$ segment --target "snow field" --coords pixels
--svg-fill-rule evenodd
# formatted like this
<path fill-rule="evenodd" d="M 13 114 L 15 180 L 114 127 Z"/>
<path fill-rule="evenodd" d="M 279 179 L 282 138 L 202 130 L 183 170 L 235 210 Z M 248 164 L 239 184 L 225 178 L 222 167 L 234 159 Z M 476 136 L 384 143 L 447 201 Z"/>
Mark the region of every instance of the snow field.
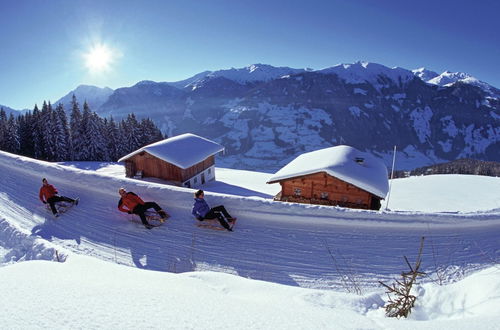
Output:
<path fill-rule="evenodd" d="M 443 328 L 466 329 L 497 329 L 500 319 L 495 311 L 499 310 L 500 206 L 493 200 L 477 206 L 482 212 L 431 213 L 408 210 L 379 212 L 274 202 L 264 197 L 273 193 L 260 190 L 249 173 L 237 173 L 247 179 L 243 187 L 220 181 L 205 189 L 207 201 L 213 206 L 223 203 L 239 220 L 234 233 L 207 230 L 196 227 L 190 214 L 193 190 L 116 177 L 114 170 L 87 171 L 33 160 L 0 151 L 0 256 L 0 284 L 1 324 L 9 328 L 94 328 L 117 329 L 139 328 L 260 329 L 434 329 Z M 430 274 L 415 289 L 419 296 L 416 307 L 409 320 L 386 319 L 382 307 L 387 298 L 377 281 L 382 280 L 389 284 L 405 269 L 403 254 L 414 262 L 421 236 L 426 236 L 422 269 Z M 118 190 L 122 186 L 137 193 L 145 200 L 155 200 L 172 215 L 166 224 L 150 231 L 117 210 Z M 80 204 L 55 221 L 37 198 L 42 176 L 46 177 L 63 195 L 80 197 Z M 404 192 L 391 195 L 391 209 L 400 210 L 401 201 Z M 65 259 L 64 263 L 43 261 L 54 260 L 55 250 Z M 436 198 L 429 195 L 423 204 L 429 209 Z M 486 195 L 495 194 L 495 185 L 490 185 L 488 191 L 476 190 Z M 462 186 L 469 191 L 476 189 L 471 181 Z M 245 192 L 247 197 L 231 195 L 227 192 Z M 362 295 L 351 294 L 357 287 Z M 43 259 L 22 263 L 17 261 Z"/>
<path fill-rule="evenodd" d="M 384 295 L 381 290 L 360 296 L 348 293 L 300 288 L 253 280 L 227 274 L 210 272 L 200 272 L 177 274 L 146 271 L 130 267 L 126 267 L 79 255 L 72 255 L 65 263 L 34 261 L 14 264 L 0 269 L 0 303 L 3 307 L 0 316 L 0 324 L 12 329 L 59 328 L 124 329 L 141 328 L 176 329 L 394 329 L 498 329 L 500 299 L 497 294 L 500 287 L 500 271 L 496 266 L 478 272 L 459 282 L 443 286 L 431 282 L 418 287 L 419 297 L 414 311 L 407 320 L 387 319 L 380 307 L 384 302 Z"/>

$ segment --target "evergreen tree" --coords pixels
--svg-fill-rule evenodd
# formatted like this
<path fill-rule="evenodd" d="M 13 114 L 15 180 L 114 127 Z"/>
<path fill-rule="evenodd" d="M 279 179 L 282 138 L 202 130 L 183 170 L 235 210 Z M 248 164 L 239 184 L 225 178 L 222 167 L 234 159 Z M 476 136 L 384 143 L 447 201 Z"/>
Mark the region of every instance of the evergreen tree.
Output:
<path fill-rule="evenodd" d="M 80 154 L 79 160 L 88 161 L 86 160 L 91 160 L 93 155 L 90 153 L 91 145 L 90 147 L 91 141 L 91 136 L 88 131 L 89 126 L 92 119 L 92 114 L 90 109 L 86 101 L 84 101 L 82 116 L 79 129 L 79 133 L 81 137 Z"/>
<path fill-rule="evenodd" d="M 18 127 L 19 133 L 18 133 L 20 145 L 20 154 L 25 155 L 30 157 L 34 157 L 34 149 L 32 129 L 33 125 L 33 117 L 30 111 L 24 115 L 20 115 L 18 118 Z"/>
<path fill-rule="evenodd" d="M 141 147 L 140 141 L 141 133 L 139 124 L 134 114 L 133 113 L 128 115 L 123 125 L 123 141 L 126 147 L 125 154 L 129 153 Z"/>
<path fill-rule="evenodd" d="M 163 135 L 160 130 L 156 127 L 152 120 L 148 118 L 144 119 L 142 119 L 140 125 L 140 146 L 144 146 L 161 140 L 164 139 Z"/>
<path fill-rule="evenodd" d="M 5 150 L 5 145 L 7 130 L 7 118 L 6 113 L 3 108 L 0 108 L 0 150 Z"/>
<path fill-rule="evenodd" d="M 53 126 L 52 142 L 55 147 L 55 160 L 62 161 L 69 160 L 69 131 L 68 127 L 66 114 L 61 103 L 59 103 L 56 108 L 53 118 L 54 121 Z"/>
<path fill-rule="evenodd" d="M 87 116 L 85 108 L 89 108 L 85 102 L 84 107 L 84 112 L 83 117 L 86 122 L 86 134 L 85 138 L 86 160 L 90 160 L 99 161 L 107 160 L 108 154 L 106 149 L 106 145 L 103 134 L 103 129 L 104 131 L 102 120 L 96 113 L 89 111 L 90 117 L 87 119 L 84 118 Z"/>
<path fill-rule="evenodd" d="M 113 161 L 117 161 L 121 157 L 120 152 L 121 148 L 119 136 L 119 130 L 112 116 L 111 116 L 109 120 L 104 119 L 104 130 L 103 134 L 105 138 L 106 147 L 108 155 L 108 160 Z"/>
<path fill-rule="evenodd" d="M 12 153 L 18 153 L 20 149 L 19 137 L 18 133 L 18 123 L 14 117 L 12 113 L 11 113 L 8 120 L 7 124 L 6 133 L 4 144 L 5 146 L 5 150 Z"/>
<path fill-rule="evenodd" d="M 35 105 L 32 118 L 31 125 L 31 131 L 33 147 L 33 156 L 37 159 L 44 159 L 44 147 L 42 129 L 42 118 L 41 113 L 36 105 Z"/>
<path fill-rule="evenodd" d="M 52 161 L 56 160 L 56 148 L 54 139 L 55 123 L 55 119 L 54 112 L 52 108 L 51 103 L 46 103 L 45 100 L 42 107 L 41 116 L 41 120 L 40 124 L 42 136 L 43 146 L 44 153 L 43 156 L 45 160 Z"/>
<path fill-rule="evenodd" d="M 76 98 L 73 94 L 71 104 L 72 108 L 70 118 L 70 158 L 73 160 L 81 160 L 81 149 L 83 145 L 83 137 L 82 133 L 83 131 L 81 127 L 82 117 L 79 107 L 79 105 Z"/>

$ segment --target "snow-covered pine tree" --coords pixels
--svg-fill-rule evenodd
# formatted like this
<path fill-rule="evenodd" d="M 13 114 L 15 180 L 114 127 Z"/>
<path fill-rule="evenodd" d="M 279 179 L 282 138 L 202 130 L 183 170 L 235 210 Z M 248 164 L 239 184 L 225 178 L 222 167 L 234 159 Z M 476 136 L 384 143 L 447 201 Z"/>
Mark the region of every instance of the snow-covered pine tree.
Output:
<path fill-rule="evenodd" d="M 146 118 L 141 120 L 140 125 L 141 136 L 140 137 L 140 146 L 144 146 L 161 140 L 164 139 L 163 135 L 160 130 L 156 127 L 152 120 L 148 118 Z"/>
<path fill-rule="evenodd" d="M 69 131 L 68 127 L 66 114 L 64 110 L 63 106 L 60 102 L 57 106 L 53 116 L 54 120 L 53 127 L 54 128 L 53 135 L 53 142 L 55 146 L 55 161 L 62 161 L 69 160 Z"/>
<path fill-rule="evenodd" d="M 6 134 L 4 142 L 4 150 L 5 150 L 12 153 L 18 153 L 20 149 L 19 138 L 18 122 L 17 121 L 14 117 L 12 113 L 11 113 L 8 120 L 6 130 Z"/>
<path fill-rule="evenodd" d="M 110 120 L 104 119 L 104 130 L 103 134 L 105 138 L 107 152 L 109 161 L 116 161 L 121 157 L 119 149 L 121 149 L 119 137 L 119 131 L 117 126 L 112 116 L 108 119 Z"/>
<path fill-rule="evenodd" d="M 83 139 L 81 125 L 82 119 L 82 115 L 80 111 L 78 101 L 73 93 L 71 104 L 72 108 L 70 116 L 70 156 L 72 160 L 81 160 L 81 149 L 83 145 Z"/>
<path fill-rule="evenodd" d="M 33 156 L 37 159 L 44 159 L 44 147 L 42 129 L 43 122 L 41 117 L 41 113 L 35 103 L 31 124 L 31 131 L 33 147 Z"/>
<path fill-rule="evenodd" d="M 85 119 L 87 115 L 87 111 L 85 109 L 89 107 L 85 101 L 84 106 L 84 112 L 83 117 L 86 122 L 86 134 L 85 138 L 86 154 L 86 160 L 91 161 L 102 161 L 107 160 L 108 156 L 107 154 L 106 145 L 103 133 L 104 129 L 103 125 L 102 120 L 96 113 L 89 110 L 90 116 L 88 119 Z"/>
<path fill-rule="evenodd" d="M 0 150 L 5 150 L 5 142 L 7 131 L 7 121 L 8 121 L 5 110 L 2 108 L 0 108 Z"/>
<path fill-rule="evenodd" d="M 20 144 L 20 149 L 19 153 L 30 157 L 34 157 L 34 150 L 32 130 L 33 124 L 33 116 L 30 111 L 24 115 L 18 116 L 18 132 Z"/>
<path fill-rule="evenodd" d="M 54 133 L 55 131 L 55 115 L 50 102 L 46 103 L 45 100 L 42 107 L 41 115 L 42 125 L 41 124 L 44 150 L 44 159 L 51 161 L 56 160 L 56 149 Z"/>
<path fill-rule="evenodd" d="M 134 114 L 132 113 L 127 115 L 127 117 L 124 123 L 123 128 L 124 129 L 123 134 L 124 144 L 126 147 L 125 153 L 129 153 L 141 147 L 140 140 L 141 133 L 139 124 Z"/>

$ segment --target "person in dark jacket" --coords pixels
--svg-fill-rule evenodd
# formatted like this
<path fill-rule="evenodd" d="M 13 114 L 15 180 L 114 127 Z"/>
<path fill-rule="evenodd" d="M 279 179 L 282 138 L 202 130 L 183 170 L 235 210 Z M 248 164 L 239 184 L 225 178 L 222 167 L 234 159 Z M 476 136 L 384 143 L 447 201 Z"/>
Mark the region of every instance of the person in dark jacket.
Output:
<path fill-rule="evenodd" d="M 227 211 L 223 205 L 218 206 L 210 208 L 207 203 L 204 199 L 204 190 L 199 190 L 195 193 L 194 204 L 192 209 L 192 213 L 198 221 L 202 221 L 206 219 L 217 219 L 223 227 L 229 231 L 232 231 L 232 227 L 228 224 L 236 220 L 236 218 L 233 218 Z"/>
<path fill-rule="evenodd" d="M 151 229 L 153 226 L 149 224 L 144 213 L 149 209 L 153 207 L 163 220 L 167 218 L 167 214 L 162 209 L 156 202 L 144 202 L 139 196 L 132 192 L 127 192 L 124 188 L 120 188 L 119 193 L 121 197 L 118 204 L 118 209 L 123 212 L 130 214 L 134 214 L 139 215 L 142 222 L 147 229 Z"/>
<path fill-rule="evenodd" d="M 57 189 L 53 185 L 49 184 L 46 178 L 43 178 L 42 181 L 43 184 L 39 192 L 39 198 L 44 204 L 48 203 L 54 216 L 58 217 L 59 215 L 54 203 L 58 202 L 63 201 L 71 203 L 78 206 L 78 199 L 74 199 L 64 196 L 59 196 Z"/>

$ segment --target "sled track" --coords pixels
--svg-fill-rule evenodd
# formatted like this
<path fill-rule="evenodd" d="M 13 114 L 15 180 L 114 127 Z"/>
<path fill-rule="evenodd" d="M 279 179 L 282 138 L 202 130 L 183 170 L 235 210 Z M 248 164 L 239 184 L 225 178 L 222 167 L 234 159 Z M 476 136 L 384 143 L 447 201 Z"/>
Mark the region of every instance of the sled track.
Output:
<path fill-rule="evenodd" d="M 422 265 L 425 271 L 432 272 L 438 269 L 460 269 L 464 271 L 486 267 L 500 261 L 500 213 L 441 214 L 408 212 L 378 212 L 282 203 L 262 199 L 207 193 L 207 200 L 212 205 L 224 204 L 238 219 L 238 225 L 233 233 L 198 228 L 190 214 L 193 190 L 100 175 L 95 173 L 32 160 L 0 152 L 0 172 L 9 174 L 0 178 L 0 229 L 16 228 L 34 242 L 42 241 L 64 251 L 88 255 L 111 262 L 158 271 L 179 272 L 198 270 L 216 270 L 251 278 L 291 285 L 320 288 L 342 287 L 348 290 L 377 284 L 377 279 L 388 280 L 407 269 L 402 256 L 415 259 L 421 236 L 426 236 Z M 148 231 L 141 225 L 127 221 L 127 216 L 117 210 L 118 190 L 122 185 L 145 199 L 157 201 L 171 216 L 165 225 Z M 80 197 L 80 204 L 55 221 L 45 210 L 37 199 L 42 177 L 47 177 L 63 195 Z M 0 244 L 9 249 L 14 247 L 7 235 L 2 234 Z"/>

